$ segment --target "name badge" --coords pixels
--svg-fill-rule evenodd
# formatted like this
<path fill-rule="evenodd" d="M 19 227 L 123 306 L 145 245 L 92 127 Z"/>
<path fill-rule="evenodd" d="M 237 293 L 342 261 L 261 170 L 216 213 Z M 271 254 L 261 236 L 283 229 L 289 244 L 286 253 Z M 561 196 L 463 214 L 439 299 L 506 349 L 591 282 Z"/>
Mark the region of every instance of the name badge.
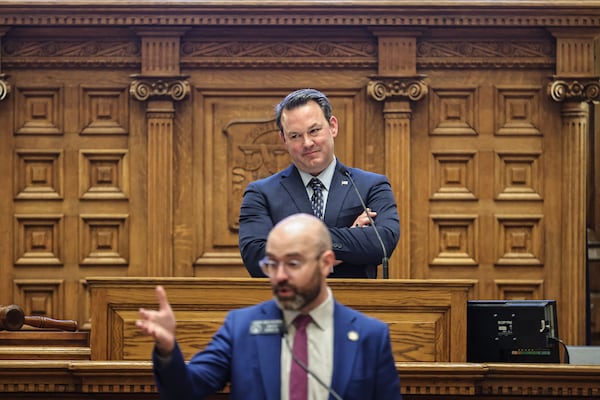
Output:
<path fill-rule="evenodd" d="M 281 319 L 274 319 L 272 320 L 256 320 L 252 321 L 249 329 L 249 333 L 253 335 L 271 335 L 280 334 L 280 328 L 283 323 Z"/>

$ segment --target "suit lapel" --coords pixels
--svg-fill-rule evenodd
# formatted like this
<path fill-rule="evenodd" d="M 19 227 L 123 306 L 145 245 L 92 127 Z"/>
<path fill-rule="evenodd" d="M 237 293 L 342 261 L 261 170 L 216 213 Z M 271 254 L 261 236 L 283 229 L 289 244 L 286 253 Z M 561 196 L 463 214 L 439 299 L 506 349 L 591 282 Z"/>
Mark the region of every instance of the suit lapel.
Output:
<path fill-rule="evenodd" d="M 292 202 L 295 204 L 299 212 L 312 214 L 312 207 L 302 180 L 298 171 L 294 165 L 291 165 L 282 176 L 281 183 L 282 187 L 286 190 L 290 197 Z"/>
<path fill-rule="evenodd" d="M 334 311 L 334 357 L 332 383 L 331 384 L 333 389 L 342 396 L 345 392 L 351 377 L 355 358 L 358 350 L 358 346 L 360 339 L 360 331 L 354 324 L 354 317 L 342 306 L 336 301 Z"/>
<path fill-rule="evenodd" d="M 337 226 L 337 222 L 345 199 L 351 189 L 351 184 L 349 180 L 341 171 L 345 166 L 338 161 L 334 172 L 329 190 L 325 212 L 324 221 L 329 226 Z"/>
<path fill-rule="evenodd" d="M 258 354 L 261 379 L 266 399 L 264 400 L 276 400 L 280 398 L 281 376 L 281 337 L 277 334 L 272 335 L 255 335 L 256 354 Z M 263 313 L 260 317 L 266 319 L 283 319 L 281 311 L 276 305 L 274 301 L 268 301 L 262 308 Z"/>

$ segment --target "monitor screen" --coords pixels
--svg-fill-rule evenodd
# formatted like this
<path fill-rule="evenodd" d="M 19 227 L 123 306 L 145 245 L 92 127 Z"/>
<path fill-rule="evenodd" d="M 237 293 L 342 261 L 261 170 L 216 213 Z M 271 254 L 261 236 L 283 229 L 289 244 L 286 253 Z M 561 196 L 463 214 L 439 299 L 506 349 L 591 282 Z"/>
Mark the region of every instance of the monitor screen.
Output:
<path fill-rule="evenodd" d="M 560 363 L 556 301 L 552 300 L 470 300 L 467 305 L 467 362 L 520 362 L 543 363 Z"/>

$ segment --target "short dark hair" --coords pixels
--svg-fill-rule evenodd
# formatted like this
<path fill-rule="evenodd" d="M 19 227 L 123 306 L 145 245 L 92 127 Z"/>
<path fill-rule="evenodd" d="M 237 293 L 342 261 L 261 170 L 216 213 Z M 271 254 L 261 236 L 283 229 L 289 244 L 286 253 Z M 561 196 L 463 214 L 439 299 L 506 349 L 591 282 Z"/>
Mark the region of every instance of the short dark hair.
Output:
<path fill-rule="evenodd" d="M 290 110 L 300 106 L 304 105 L 310 101 L 313 101 L 317 103 L 321 109 L 327 121 L 329 122 L 332 116 L 332 107 L 326 95 L 315 89 L 305 88 L 307 89 L 300 89 L 290 93 L 275 107 L 275 115 L 277 126 L 283 134 L 283 130 L 281 122 L 281 118 L 283 110 Z"/>

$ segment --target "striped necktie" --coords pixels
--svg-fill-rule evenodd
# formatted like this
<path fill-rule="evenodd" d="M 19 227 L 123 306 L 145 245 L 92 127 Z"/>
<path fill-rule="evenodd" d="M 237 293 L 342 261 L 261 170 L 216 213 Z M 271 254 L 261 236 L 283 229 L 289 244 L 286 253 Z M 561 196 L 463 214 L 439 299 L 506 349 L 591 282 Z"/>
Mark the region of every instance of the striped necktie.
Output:
<path fill-rule="evenodd" d="M 319 218 L 323 220 L 324 209 L 323 194 L 322 190 L 324 186 L 318 178 L 312 178 L 309 184 L 313 190 L 313 194 L 311 198 L 311 202 L 314 215 Z"/>

